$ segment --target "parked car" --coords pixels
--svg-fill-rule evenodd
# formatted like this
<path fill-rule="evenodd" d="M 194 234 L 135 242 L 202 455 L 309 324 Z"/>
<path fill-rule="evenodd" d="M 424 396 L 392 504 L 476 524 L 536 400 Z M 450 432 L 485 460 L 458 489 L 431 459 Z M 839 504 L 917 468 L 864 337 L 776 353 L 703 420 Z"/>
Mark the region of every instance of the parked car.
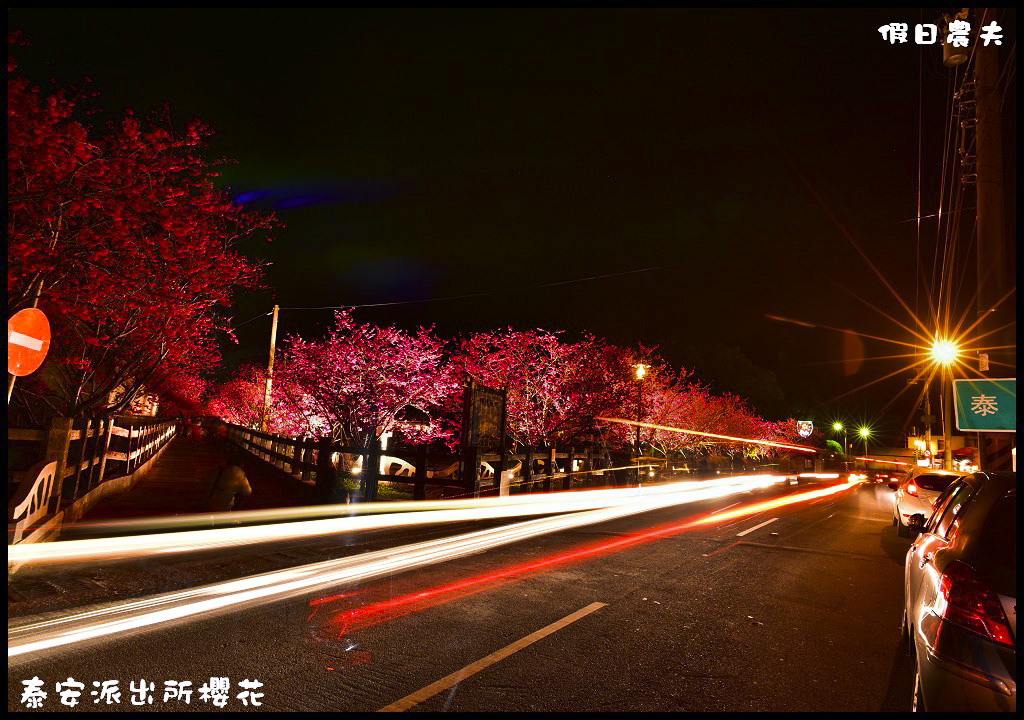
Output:
<path fill-rule="evenodd" d="M 911 528 L 920 532 L 907 554 L 905 565 L 905 606 L 903 626 L 915 667 L 913 706 L 917 711 L 990 711 L 1015 712 L 1016 690 L 1016 658 L 1015 629 L 1017 518 L 1015 473 L 978 473 L 958 478 L 942 492 L 927 522 L 920 513 L 911 517 Z"/>
<path fill-rule="evenodd" d="M 897 528 L 897 534 L 902 537 L 911 537 L 911 532 L 908 526 L 908 519 L 915 514 L 922 514 L 926 518 L 930 516 L 936 499 L 961 474 L 937 469 L 918 467 L 907 473 L 897 487 L 894 499 L 892 524 Z"/>

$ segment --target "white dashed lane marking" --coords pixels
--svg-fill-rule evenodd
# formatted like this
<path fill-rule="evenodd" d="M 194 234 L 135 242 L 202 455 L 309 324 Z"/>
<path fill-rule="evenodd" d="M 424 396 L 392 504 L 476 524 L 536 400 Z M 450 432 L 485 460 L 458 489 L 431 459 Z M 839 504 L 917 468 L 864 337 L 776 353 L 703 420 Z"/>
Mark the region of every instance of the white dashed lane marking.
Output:
<path fill-rule="evenodd" d="M 735 535 L 739 537 L 744 536 L 773 522 L 780 518 L 776 517 L 740 532 Z"/>

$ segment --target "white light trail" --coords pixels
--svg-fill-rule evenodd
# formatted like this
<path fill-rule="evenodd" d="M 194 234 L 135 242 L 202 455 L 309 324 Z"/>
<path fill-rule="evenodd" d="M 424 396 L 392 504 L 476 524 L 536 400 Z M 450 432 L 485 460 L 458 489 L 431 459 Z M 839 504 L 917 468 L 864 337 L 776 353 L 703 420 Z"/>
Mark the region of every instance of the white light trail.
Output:
<path fill-rule="evenodd" d="M 706 437 L 745 444 L 753 444 L 816 454 L 817 449 L 807 446 L 782 443 L 760 439 L 744 438 L 688 429 L 617 418 L 613 418 L 598 416 L 596 420 L 616 423 L 676 433 Z"/>
<path fill-rule="evenodd" d="M 79 523 L 75 527 L 124 532 L 196 528 L 207 529 L 220 523 L 236 523 L 245 524 L 319 518 L 446 509 L 487 505 L 547 502 L 551 495 L 535 493 L 499 497 L 377 502 L 368 503 L 317 505 L 295 507 L 165 516 L 160 516 Z M 618 470 L 634 470 L 638 467 L 656 467 L 650 464 L 630 465 L 592 470 L 576 470 L 571 476 L 600 475 Z M 411 484 L 407 478 L 395 476 L 381 476 L 380 483 Z M 572 493 L 622 492 L 629 489 L 614 489 L 605 487 L 589 490 L 577 490 Z M 531 481 L 564 478 L 568 473 L 561 472 L 550 476 L 534 475 Z M 512 485 L 521 485 L 525 482 L 520 480 Z"/>
<path fill-rule="evenodd" d="M 164 533 L 42 543 L 8 545 L 8 564 L 51 564 L 122 559 L 159 554 L 178 554 L 268 542 L 319 537 L 345 533 L 422 525 L 583 511 L 616 505 L 637 498 L 703 487 L 716 487 L 748 476 L 703 481 L 687 481 L 640 488 L 624 488 L 460 500 L 334 505 L 323 508 L 299 508 L 250 512 L 246 514 L 222 513 L 212 517 L 222 520 L 286 519 L 323 511 L 335 516 L 323 519 Z M 362 514 L 357 516 L 335 517 L 339 512 L 349 513 L 354 507 Z"/>
<path fill-rule="evenodd" d="M 454 559 L 529 538 L 666 507 L 701 501 L 774 485 L 775 476 L 757 475 L 709 481 L 694 488 L 694 483 L 648 488 L 612 506 L 531 520 L 500 527 L 276 571 L 182 591 L 174 592 L 8 628 L 8 660 L 59 647 L 159 626 L 167 623 L 229 610 L 240 610 L 262 603 L 303 595 L 339 585 L 368 579 Z"/>

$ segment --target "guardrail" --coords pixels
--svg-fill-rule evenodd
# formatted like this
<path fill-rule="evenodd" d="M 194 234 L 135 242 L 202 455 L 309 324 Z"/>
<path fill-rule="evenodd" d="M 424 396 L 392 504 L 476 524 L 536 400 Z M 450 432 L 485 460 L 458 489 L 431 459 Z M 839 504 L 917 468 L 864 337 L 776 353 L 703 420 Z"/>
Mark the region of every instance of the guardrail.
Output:
<path fill-rule="evenodd" d="M 53 526 L 52 521 L 73 506 L 77 518 L 91 506 L 90 498 L 110 494 L 116 484 L 119 490 L 127 488 L 177 433 L 178 421 L 141 420 L 123 417 L 114 418 L 73 420 L 68 418 L 55 418 L 47 429 L 8 428 L 8 450 L 15 443 L 36 445 L 30 453 L 43 459 L 26 470 L 9 472 L 8 543 L 35 541 L 38 529 Z M 103 493 L 93 493 L 102 487 Z"/>
<path fill-rule="evenodd" d="M 559 450 L 554 448 L 528 449 L 521 453 L 456 455 L 430 455 L 426 446 L 392 449 L 353 447 L 334 442 L 328 438 L 287 437 L 225 422 L 225 439 L 237 447 L 296 479 L 316 485 L 318 498 L 324 502 L 338 502 L 339 478 L 359 480 L 358 500 L 372 501 L 376 500 L 380 481 L 413 485 L 413 499 L 425 499 L 427 485 L 463 490 L 462 496 L 482 494 L 507 494 L 511 492 L 552 491 L 557 479 L 561 490 L 607 483 L 603 473 L 614 470 L 631 472 L 634 465 L 625 460 L 617 469 L 608 460 L 596 458 L 590 450 L 578 453 L 574 448 Z M 476 465 L 476 473 L 467 473 L 464 469 Z M 352 456 L 353 460 L 342 462 L 341 455 Z"/>

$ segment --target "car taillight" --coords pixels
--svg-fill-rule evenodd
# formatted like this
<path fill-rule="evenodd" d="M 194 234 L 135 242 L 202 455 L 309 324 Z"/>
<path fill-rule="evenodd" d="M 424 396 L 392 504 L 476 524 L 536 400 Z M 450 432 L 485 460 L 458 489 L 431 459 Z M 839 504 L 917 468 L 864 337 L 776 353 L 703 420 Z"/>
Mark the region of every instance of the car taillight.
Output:
<path fill-rule="evenodd" d="M 918 488 L 913 483 L 909 483 L 906 488 L 906 492 L 910 495 L 916 497 L 918 496 Z"/>
<path fill-rule="evenodd" d="M 959 561 L 953 561 L 946 569 L 939 580 L 939 594 L 935 603 L 935 613 L 945 620 L 951 622 L 977 634 L 1004 645 L 1014 646 L 1005 612 L 998 598 L 985 581 L 969 566 Z"/>

